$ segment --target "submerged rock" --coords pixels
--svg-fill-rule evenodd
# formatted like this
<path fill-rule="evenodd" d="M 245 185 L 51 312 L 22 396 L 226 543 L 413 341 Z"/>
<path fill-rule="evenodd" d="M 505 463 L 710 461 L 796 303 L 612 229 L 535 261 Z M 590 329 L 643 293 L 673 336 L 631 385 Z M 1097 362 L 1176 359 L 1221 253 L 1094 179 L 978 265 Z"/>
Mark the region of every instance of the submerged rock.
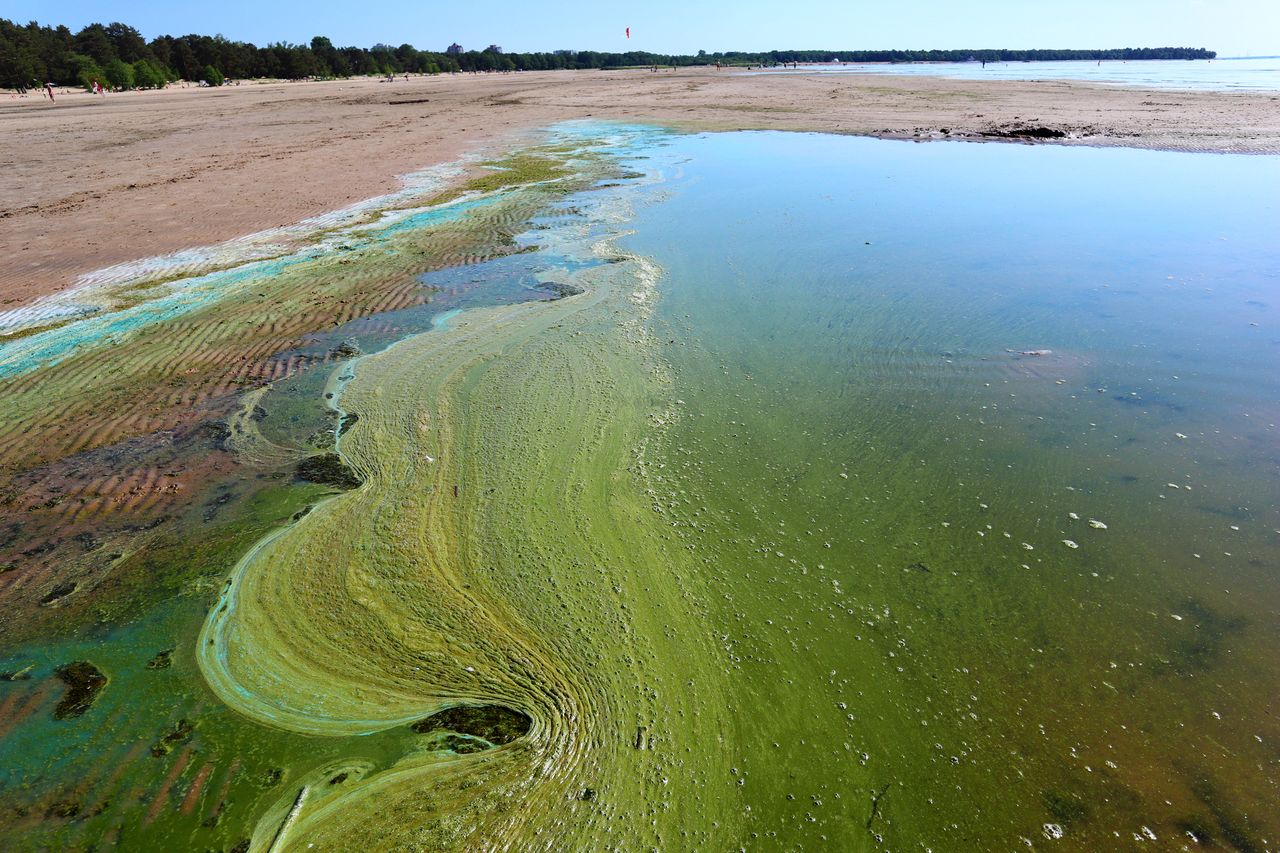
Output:
<path fill-rule="evenodd" d="M 101 690 L 107 685 L 108 679 L 97 667 L 86 661 L 76 661 L 58 667 L 54 672 L 67 686 L 67 691 L 54 710 L 53 715 L 55 719 L 67 719 L 81 716 L 92 706 Z"/>

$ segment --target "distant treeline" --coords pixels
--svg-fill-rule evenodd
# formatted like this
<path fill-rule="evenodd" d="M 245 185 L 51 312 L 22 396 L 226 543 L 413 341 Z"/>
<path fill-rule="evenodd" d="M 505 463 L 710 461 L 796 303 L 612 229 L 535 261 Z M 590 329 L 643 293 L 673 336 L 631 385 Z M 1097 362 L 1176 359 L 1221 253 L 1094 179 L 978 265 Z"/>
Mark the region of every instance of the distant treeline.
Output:
<path fill-rule="evenodd" d="M 1205 49 L 1165 48 L 1098 50 L 801 51 L 735 52 L 670 55 L 636 51 L 623 53 L 563 50 L 546 53 L 506 53 L 496 45 L 469 51 L 454 43 L 442 52 L 421 51 L 406 43 L 397 47 L 380 44 L 371 48 L 335 47 L 328 38 L 317 36 L 307 45 L 277 43 L 261 47 L 216 36 L 161 36 L 149 42 L 134 28 L 121 23 L 93 24 L 74 34 L 65 26 L 41 26 L 34 21 L 24 26 L 0 18 L 0 87 L 23 88 L 49 83 L 90 87 L 93 81 L 117 89 L 158 87 L 179 79 L 220 84 L 224 78 L 321 78 L 379 74 L 617 68 L 626 66 L 755 65 L 825 62 L 865 62 L 1086 60 L 1209 59 L 1217 55 Z"/>

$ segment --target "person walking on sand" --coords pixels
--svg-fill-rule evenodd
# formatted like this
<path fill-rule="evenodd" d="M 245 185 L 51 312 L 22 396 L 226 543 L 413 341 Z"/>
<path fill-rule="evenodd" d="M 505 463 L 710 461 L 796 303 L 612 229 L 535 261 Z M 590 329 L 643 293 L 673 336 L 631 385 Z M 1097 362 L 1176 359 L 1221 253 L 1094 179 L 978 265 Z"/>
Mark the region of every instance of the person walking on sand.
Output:
<path fill-rule="evenodd" d="M 51 102 L 55 102 L 54 96 L 53 85 L 51 81 L 47 81 L 45 85 L 46 90 L 49 98 Z"/>

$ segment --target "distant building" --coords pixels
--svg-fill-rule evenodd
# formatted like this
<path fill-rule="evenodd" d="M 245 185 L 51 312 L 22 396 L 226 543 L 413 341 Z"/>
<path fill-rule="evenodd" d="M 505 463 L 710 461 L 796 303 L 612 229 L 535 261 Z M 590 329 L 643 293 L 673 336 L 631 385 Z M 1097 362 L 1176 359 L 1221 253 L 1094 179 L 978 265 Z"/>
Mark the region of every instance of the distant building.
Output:
<path fill-rule="evenodd" d="M 446 50 L 446 54 L 452 56 L 460 56 L 464 51 L 462 46 L 457 43 L 452 43 Z"/>

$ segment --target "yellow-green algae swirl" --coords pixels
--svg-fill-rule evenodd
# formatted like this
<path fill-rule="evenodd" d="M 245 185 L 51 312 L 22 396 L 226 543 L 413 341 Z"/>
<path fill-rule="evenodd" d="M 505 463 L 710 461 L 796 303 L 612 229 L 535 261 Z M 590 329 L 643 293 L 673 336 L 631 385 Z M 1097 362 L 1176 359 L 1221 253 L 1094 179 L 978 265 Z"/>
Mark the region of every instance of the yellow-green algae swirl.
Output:
<path fill-rule="evenodd" d="M 719 743 L 727 723 L 721 671 L 698 620 L 684 563 L 690 559 L 665 529 L 644 488 L 646 434 L 668 418 L 666 374 L 643 325 L 658 272 L 648 260 L 619 253 L 606 239 L 594 248 L 612 261 L 574 276 L 581 293 L 555 301 L 478 309 L 358 362 L 340 400 L 360 421 L 341 441 L 341 452 L 365 484 L 330 501 L 245 555 L 200 635 L 200 665 L 219 696 L 238 711 L 269 724 L 315 734 L 352 734 L 399 726 L 456 705 L 497 704 L 531 716 L 530 734 L 505 746 L 461 757 L 429 747 L 353 787 L 299 784 L 262 819 L 253 836 L 254 849 L 538 849 L 671 847 L 697 843 L 692 834 L 667 839 L 671 826 L 710 828 L 731 817 L 701 782 L 728 769 Z M 686 794 L 666 799 L 673 783 Z"/>

